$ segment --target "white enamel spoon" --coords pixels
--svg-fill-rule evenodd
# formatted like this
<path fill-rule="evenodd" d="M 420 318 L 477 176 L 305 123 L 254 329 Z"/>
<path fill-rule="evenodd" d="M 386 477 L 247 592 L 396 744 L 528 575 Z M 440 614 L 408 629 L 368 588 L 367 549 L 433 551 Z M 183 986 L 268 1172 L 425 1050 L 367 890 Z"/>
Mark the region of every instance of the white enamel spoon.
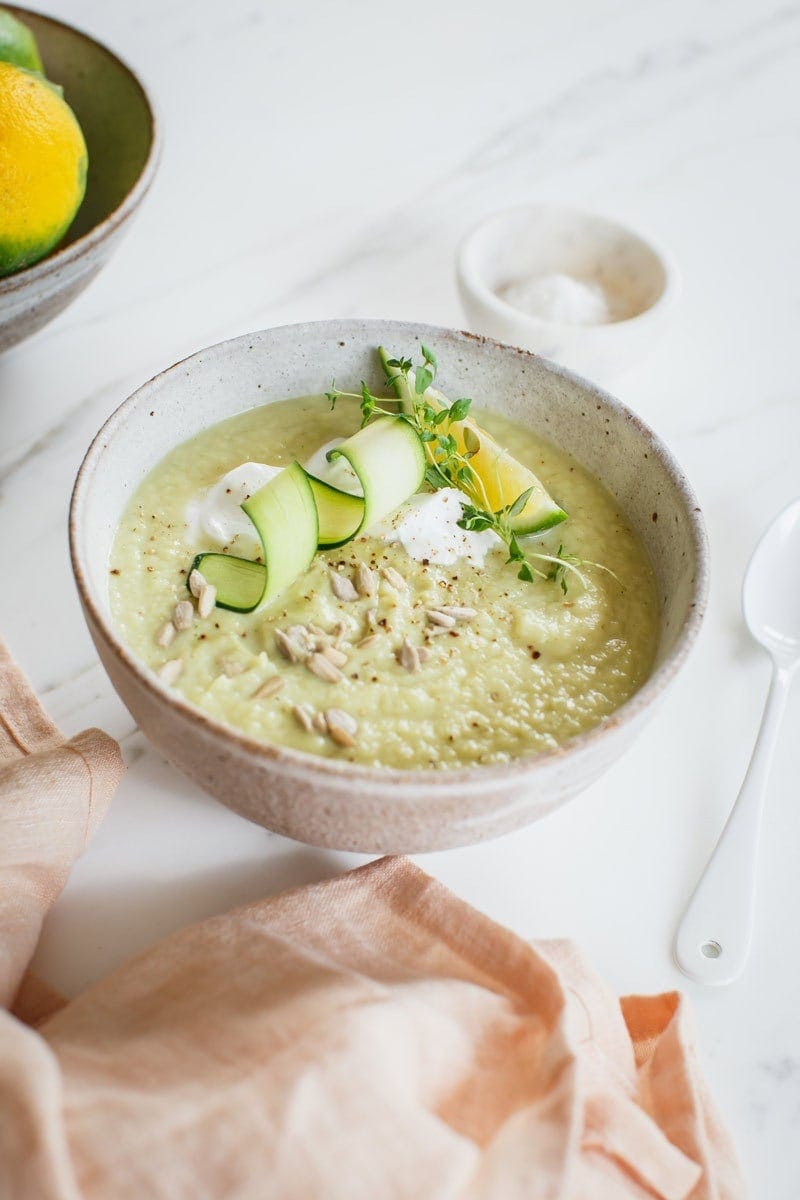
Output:
<path fill-rule="evenodd" d="M 767 650 L 773 660 L 773 674 L 762 722 L 745 779 L 712 856 L 681 920 L 674 946 L 675 960 L 684 974 L 699 983 L 725 985 L 739 977 L 748 959 L 753 932 L 758 846 L 766 784 L 793 675 L 800 659 L 800 498 L 789 505 L 766 530 L 751 559 L 744 581 L 742 600 L 744 617 L 752 636 Z"/>

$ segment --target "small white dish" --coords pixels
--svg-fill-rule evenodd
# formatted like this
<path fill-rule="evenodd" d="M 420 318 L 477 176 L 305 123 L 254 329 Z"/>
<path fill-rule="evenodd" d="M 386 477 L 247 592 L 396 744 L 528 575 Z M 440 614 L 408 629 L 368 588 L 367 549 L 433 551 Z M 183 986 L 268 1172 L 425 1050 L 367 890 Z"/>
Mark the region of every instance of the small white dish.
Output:
<path fill-rule="evenodd" d="M 621 373 L 645 354 L 657 340 L 679 291 L 679 273 L 670 253 L 634 231 L 605 217 L 559 205 L 523 205 L 496 213 L 477 224 L 462 241 L 457 256 L 457 276 L 460 295 L 471 330 L 537 353 L 589 377 L 605 380 Z M 612 320 L 599 324 L 576 324 L 529 315 L 502 296 L 508 286 L 557 273 L 603 287 Z"/>

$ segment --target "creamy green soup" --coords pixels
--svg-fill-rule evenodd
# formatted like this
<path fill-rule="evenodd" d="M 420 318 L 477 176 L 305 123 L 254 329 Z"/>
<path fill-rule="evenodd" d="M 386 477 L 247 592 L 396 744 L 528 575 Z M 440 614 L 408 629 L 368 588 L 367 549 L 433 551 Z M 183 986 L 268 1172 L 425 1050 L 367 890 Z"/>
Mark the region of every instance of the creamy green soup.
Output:
<path fill-rule="evenodd" d="M 480 568 L 462 559 L 449 566 L 411 559 L 400 544 L 365 535 L 338 549 L 318 553 L 309 571 L 268 607 L 249 615 L 215 608 L 205 620 L 198 615 L 165 646 L 157 641 L 177 602 L 188 598 L 187 572 L 195 553 L 212 548 L 191 530 L 186 511 L 194 497 L 240 463 L 252 460 L 278 465 L 304 460 L 328 439 L 350 436 L 360 424 L 357 405 L 342 398 L 333 413 L 323 397 L 306 397 L 255 408 L 216 425 L 172 450 L 143 481 L 126 509 L 115 538 L 110 561 L 110 596 L 113 615 L 127 644 L 155 671 L 175 661 L 173 688 L 205 712 L 256 739 L 363 764 L 403 768 L 450 768 L 479 763 L 502 763 L 524 754 L 545 751 L 598 724 L 637 690 L 651 670 L 657 642 L 658 608 L 652 572 L 645 553 L 610 494 L 578 462 L 526 429 L 492 413 L 475 414 L 480 423 L 534 472 L 569 514 L 568 521 L 534 541 L 547 552 L 565 551 L 608 569 L 582 568 L 586 583 L 568 576 L 566 595 L 553 580 L 521 581 L 500 550 L 491 550 Z M 311 627 L 311 636 L 337 649 L 335 678 L 319 678 L 304 661 L 291 661 L 279 649 L 280 633 L 298 626 Z M 352 580 L 360 563 L 375 571 L 377 594 L 341 600 L 333 592 L 330 568 Z M 476 614 L 438 633 L 426 614 L 443 606 L 470 609 Z M 346 714 L 353 737 L 334 741 L 318 716 L 332 708 Z M 420 662 L 397 661 L 405 640 L 415 648 Z"/>

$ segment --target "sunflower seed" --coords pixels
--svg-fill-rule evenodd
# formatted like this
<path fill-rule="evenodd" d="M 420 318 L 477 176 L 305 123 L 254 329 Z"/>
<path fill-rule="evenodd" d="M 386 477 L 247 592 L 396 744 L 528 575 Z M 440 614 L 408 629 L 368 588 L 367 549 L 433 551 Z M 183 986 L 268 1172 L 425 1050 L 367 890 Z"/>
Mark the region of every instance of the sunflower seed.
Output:
<path fill-rule="evenodd" d="M 306 665 L 312 673 L 324 681 L 331 683 L 337 683 L 341 681 L 343 677 L 341 671 L 321 653 L 314 653 L 307 661 Z"/>
<path fill-rule="evenodd" d="M 328 661 L 338 668 L 342 668 L 348 661 L 348 655 L 341 650 L 331 645 L 324 647 L 320 652 Z"/>
<path fill-rule="evenodd" d="M 305 731 L 311 732 L 313 728 L 314 712 L 310 705 L 304 704 L 299 705 L 293 705 L 291 710 L 294 716 L 297 721 Z"/>
<path fill-rule="evenodd" d="M 378 634 L 370 634 L 360 640 L 356 645 L 355 649 L 364 649 L 375 643 L 378 639 Z"/>
<path fill-rule="evenodd" d="M 333 636 L 334 640 L 333 644 L 336 649 L 341 648 L 341 644 L 345 640 L 346 628 L 345 623 L 340 621 L 337 624 L 333 632 Z"/>
<path fill-rule="evenodd" d="M 352 602 L 358 598 L 358 593 L 351 580 L 345 576 L 335 571 L 331 571 L 330 575 L 332 591 L 339 600 L 345 602 Z"/>
<path fill-rule="evenodd" d="M 402 591 L 407 590 L 407 583 L 401 574 L 394 568 L 390 566 L 386 566 L 382 568 L 382 574 L 387 583 L 393 588 L 398 591 Z"/>
<path fill-rule="evenodd" d="M 442 605 L 437 611 L 445 615 L 454 618 L 455 622 L 464 621 L 470 621 L 478 615 L 477 610 L 470 607 L 462 606 Z"/>
<path fill-rule="evenodd" d="M 177 603 L 173 611 L 173 623 L 177 631 L 184 631 L 190 629 L 194 620 L 194 608 L 190 601 L 184 600 Z"/>
<path fill-rule="evenodd" d="M 317 711 L 313 717 L 313 726 L 316 731 L 326 736 L 328 731 L 327 722 L 324 713 Z"/>
<path fill-rule="evenodd" d="M 416 673 L 420 668 L 420 657 L 417 649 L 410 642 L 406 637 L 396 653 L 398 663 L 410 673 Z"/>
<path fill-rule="evenodd" d="M 285 682 L 283 678 L 277 675 L 270 678 L 259 686 L 253 694 L 253 699 L 266 699 L 277 694 L 283 687 Z"/>
<path fill-rule="evenodd" d="M 424 664 L 425 662 L 429 660 L 431 656 L 431 650 L 424 646 L 420 646 L 417 651 L 419 657 L 420 663 Z"/>
<path fill-rule="evenodd" d="M 229 678 L 233 678 L 245 672 L 245 664 L 234 659 L 224 659 L 221 664 L 225 676 Z"/>
<path fill-rule="evenodd" d="M 367 629 L 371 632 L 375 631 L 377 627 L 378 615 L 378 611 L 376 607 L 372 607 L 366 611 L 365 618 Z"/>
<path fill-rule="evenodd" d="M 166 648 L 172 644 L 176 635 L 176 628 L 171 620 L 163 624 L 156 637 L 156 642 L 158 646 Z"/>
<path fill-rule="evenodd" d="M 217 589 L 212 585 L 208 584 L 204 584 L 199 594 L 197 610 L 200 618 L 205 619 L 211 614 L 216 604 Z"/>
<path fill-rule="evenodd" d="M 183 669 L 183 660 L 179 657 L 166 662 L 159 668 L 157 673 L 159 678 L 165 685 L 170 686 L 174 684 L 180 676 Z"/>
<path fill-rule="evenodd" d="M 456 624 L 456 618 L 439 610 L 434 609 L 432 610 L 427 610 L 427 615 L 428 619 L 431 624 L 446 628 L 453 628 Z"/>
<path fill-rule="evenodd" d="M 298 662 L 305 656 L 305 652 L 297 643 L 294 639 L 290 637 L 280 629 L 274 630 L 274 639 L 279 652 L 288 660 L 294 663 Z"/>
<path fill-rule="evenodd" d="M 337 708 L 332 708 L 325 711 L 325 718 L 329 734 L 333 741 L 344 747 L 352 747 L 355 743 L 355 737 L 358 731 L 358 723 L 349 713 Z"/>
<path fill-rule="evenodd" d="M 201 592 L 203 587 L 207 586 L 207 581 L 200 571 L 195 568 L 190 573 L 188 581 L 188 586 L 191 593 L 195 598 L 199 598 Z"/>
<path fill-rule="evenodd" d="M 428 639 L 446 634 L 449 632 L 449 628 L 441 625 L 432 625 L 425 629 L 425 634 Z"/>
<path fill-rule="evenodd" d="M 314 626 L 305 626 L 297 624 L 289 627 L 286 631 L 286 635 L 291 641 L 301 656 L 306 656 L 312 653 L 317 647 L 317 640 L 320 636 L 324 638 L 324 631 L 318 629 Z"/>
<path fill-rule="evenodd" d="M 358 593 L 364 597 L 371 597 L 375 595 L 377 590 L 377 579 L 374 571 L 363 562 L 359 562 L 356 569 L 355 580 L 355 585 Z"/>

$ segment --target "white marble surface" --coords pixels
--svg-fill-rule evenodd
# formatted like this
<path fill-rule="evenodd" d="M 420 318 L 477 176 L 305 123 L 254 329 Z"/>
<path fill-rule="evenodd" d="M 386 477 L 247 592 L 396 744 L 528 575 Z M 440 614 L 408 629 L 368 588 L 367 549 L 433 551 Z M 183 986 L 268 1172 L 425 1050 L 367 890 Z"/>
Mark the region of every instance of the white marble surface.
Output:
<path fill-rule="evenodd" d="M 751 547 L 767 519 L 800 491 L 800 393 L 796 365 L 800 263 L 800 8 L 777 0 L 576 1 L 559 5 L 498 0 L 472 19 L 466 6 L 408 0 L 399 8 L 355 0 L 230 0 L 225 6 L 184 0 L 49 0 L 50 9 L 109 42 L 143 72 L 159 102 L 167 139 L 160 177 L 133 231 L 103 275 L 50 327 L 0 360 L 0 629 L 55 716 L 70 733 L 93 722 L 122 738 L 130 768 L 105 824 L 76 870 L 45 929 L 37 966 L 52 983 L 73 992 L 159 935 L 229 905 L 339 871 L 358 858 L 304 849 L 249 825 L 207 799 L 150 751 L 107 684 L 83 626 L 68 566 L 65 519 L 71 482 L 88 441 L 102 420 L 139 381 L 202 345 L 251 328 L 315 318 L 362 314 L 461 324 L 452 271 L 454 248 L 466 227 L 493 208 L 530 199 L 567 201 L 601 209 L 650 229 L 674 249 L 686 281 L 672 329 L 647 364 L 618 381 L 616 390 L 667 438 L 695 483 L 709 520 L 713 559 L 712 603 L 701 642 L 658 717 L 633 751 L 598 786 L 540 825 L 482 847 L 429 856 L 423 864 L 464 897 L 527 936 L 574 936 L 619 991 L 685 988 L 696 1007 L 702 1061 L 738 1143 L 755 1195 L 781 1200 L 800 1196 L 800 961 L 793 957 L 800 889 L 797 867 L 800 687 L 794 697 L 770 790 L 755 948 L 747 975 L 730 989 L 709 992 L 685 983 L 670 961 L 673 927 L 744 773 L 767 682 L 767 661 L 747 640 L 739 614 L 739 583 Z"/>

